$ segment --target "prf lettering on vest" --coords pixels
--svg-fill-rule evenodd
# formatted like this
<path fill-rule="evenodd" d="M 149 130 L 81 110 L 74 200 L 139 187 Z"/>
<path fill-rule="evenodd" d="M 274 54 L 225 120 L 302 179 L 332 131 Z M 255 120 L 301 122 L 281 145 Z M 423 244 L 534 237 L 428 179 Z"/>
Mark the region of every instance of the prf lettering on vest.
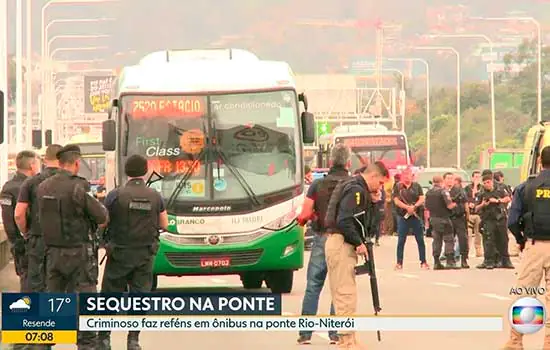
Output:
<path fill-rule="evenodd" d="M 539 198 L 550 199 L 550 189 L 548 188 L 537 188 L 536 193 L 536 198 Z"/>

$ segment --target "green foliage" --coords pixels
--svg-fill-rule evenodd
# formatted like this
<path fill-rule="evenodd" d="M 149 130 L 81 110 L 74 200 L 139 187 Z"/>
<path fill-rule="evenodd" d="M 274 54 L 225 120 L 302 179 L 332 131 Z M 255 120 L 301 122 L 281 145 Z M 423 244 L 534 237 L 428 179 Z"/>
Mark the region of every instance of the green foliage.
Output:
<path fill-rule="evenodd" d="M 515 52 L 504 57 L 507 71 L 495 74 L 495 100 L 496 116 L 495 125 L 497 148 L 522 148 L 527 131 L 536 122 L 537 110 L 537 98 L 536 89 L 537 83 L 536 42 L 524 41 Z M 461 164 L 463 168 L 478 168 L 481 152 L 492 146 L 492 132 L 490 86 L 485 83 L 466 83 L 461 84 Z M 442 87 L 431 89 L 431 167 L 456 165 L 457 120 L 456 115 L 456 89 Z M 426 151 L 426 99 L 417 101 L 417 113 L 407 116 L 406 127 L 410 144 L 418 160 L 425 161 Z M 550 87 L 543 84 L 542 120 L 550 120 Z M 550 71 L 550 47 L 544 47 L 542 71 Z M 517 64 L 524 68 L 519 73 L 515 73 L 512 68 Z"/>

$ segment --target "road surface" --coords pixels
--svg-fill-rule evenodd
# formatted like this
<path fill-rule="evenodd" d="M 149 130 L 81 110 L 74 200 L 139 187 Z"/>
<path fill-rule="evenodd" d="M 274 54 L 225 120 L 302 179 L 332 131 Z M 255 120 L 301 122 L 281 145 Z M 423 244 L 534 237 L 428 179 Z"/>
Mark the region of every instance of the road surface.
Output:
<path fill-rule="evenodd" d="M 441 315 L 502 315 L 506 317 L 512 299 L 508 294 L 515 281 L 515 270 L 500 270 L 486 271 L 473 268 L 481 259 L 471 258 L 472 269 L 467 270 L 445 271 L 425 271 L 420 269 L 415 241 L 410 236 L 406 247 L 404 268 L 401 272 L 394 271 L 396 237 L 382 238 L 381 245 L 375 251 L 381 294 L 382 314 L 416 315 L 420 314 Z M 229 350 L 265 350 L 298 349 L 302 347 L 296 344 L 297 334 L 290 332 L 218 332 L 150 332 L 142 334 L 141 340 L 144 350 L 162 350 L 181 349 L 206 350 L 223 348 Z M 495 350 L 501 348 L 507 338 L 508 321 L 504 332 L 382 332 L 382 343 L 377 343 L 375 332 L 361 332 L 360 338 L 368 349 L 400 350 L 405 349 L 444 350 Z M 164 290 L 190 292 L 242 291 L 239 278 L 235 276 L 160 278 L 159 287 Z M 283 307 L 285 314 L 299 314 L 306 281 L 305 268 L 295 274 L 295 286 L 292 293 L 284 296 Z M 360 297 L 359 314 L 372 314 L 372 308 L 368 276 L 361 276 L 358 281 Z M 0 285 L 3 291 L 15 291 L 17 284 L 12 264 L 0 272 Z M 329 346 L 326 334 L 314 334 L 311 345 L 304 347 L 318 349 L 336 349 L 336 346 Z M 542 348 L 543 334 L 539 333 L 525 338 L 525 350 Z M 113 350 L 125 349 L 125 333 L 114 333 L 112 341 Z M 327 287 L 323 292 L 319 313 L 328 314 L 330 295 Z M 431 250 L 431 239 L 427 238 L 428 257 Z M 70 346 L 59 346 L 55 349 L 76 349 Z"/>

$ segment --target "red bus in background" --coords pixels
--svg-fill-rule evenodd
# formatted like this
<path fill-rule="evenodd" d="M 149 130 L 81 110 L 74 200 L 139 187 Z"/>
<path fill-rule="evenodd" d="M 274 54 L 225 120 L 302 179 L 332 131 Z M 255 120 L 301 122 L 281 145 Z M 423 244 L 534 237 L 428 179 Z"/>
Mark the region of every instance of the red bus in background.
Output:
<path fill-rule="evenodd" d="M 376 129 L 370 130 L 361 130 L 351 131 L 354 129 L 348 128 L 352 130 L 344 133 L 336 131 L 333 136 L 334 144 L 342 143 L 348 146 L 352 153 L 352 169 L 356 169 L 372 163 L 376 161 L 382 161 L 390 171 L 392 176 L 401 169 L 411 166 L 413 164 L 406 134 L 399 131 L 392 131 Z"/>

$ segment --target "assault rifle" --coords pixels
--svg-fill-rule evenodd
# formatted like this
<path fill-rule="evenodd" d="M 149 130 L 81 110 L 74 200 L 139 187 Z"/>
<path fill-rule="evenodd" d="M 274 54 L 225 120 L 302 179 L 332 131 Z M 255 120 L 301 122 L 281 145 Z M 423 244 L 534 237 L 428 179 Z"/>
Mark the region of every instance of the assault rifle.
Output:
<path fill-rule="evenodd" d="M 375 266 L 374 253 L 374 248 L 373 250 L 374 243 L 371 235 L 368 235 L 365 229 L 365 224 L 359 218 L 360 216 L 367 217 L 365 210 L 353 216 L 354 218 L 359 224 L 362 229 L 363 242 L 366 246 L 367 250 L 367 255 L 364 256 L 364 264 L 355 267 L 355 275 L 361 275 L 368 274 L 370 277 L 370 283 L 372 299 L 375 317 L 381 310 L 378 285 Z M 381 334 L 380 330 L 377 330 L 377 335 L 378 341 L 381 341 Z"/>

